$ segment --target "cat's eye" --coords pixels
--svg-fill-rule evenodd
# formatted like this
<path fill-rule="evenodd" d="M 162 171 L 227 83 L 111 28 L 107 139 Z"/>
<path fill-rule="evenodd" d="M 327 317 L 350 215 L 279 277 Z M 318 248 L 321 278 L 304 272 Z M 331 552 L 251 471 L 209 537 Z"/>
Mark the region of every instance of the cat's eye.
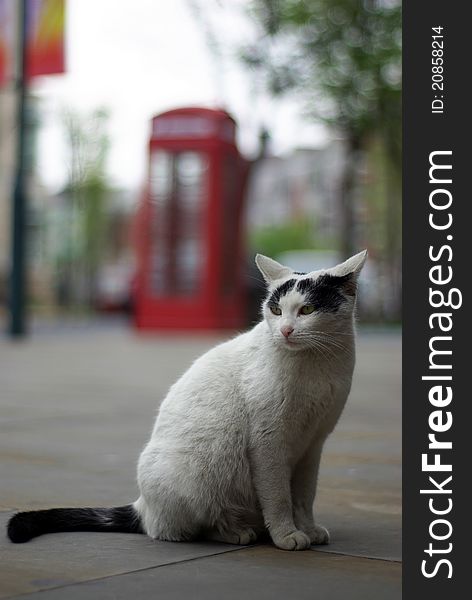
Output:
<path fill-rule="evenodd" d="M 277 306 L 270 306 L 270 309 L 273 314 L 277 316 L 279 316 L 282 314 L 282 310 Z"/>
<path fill-rule="evenodd" d="M 314 305 L 306 305 L 302 306 L 299 312 L 304 315 L 308 315 L 314 312 L 315 308 Z"/>

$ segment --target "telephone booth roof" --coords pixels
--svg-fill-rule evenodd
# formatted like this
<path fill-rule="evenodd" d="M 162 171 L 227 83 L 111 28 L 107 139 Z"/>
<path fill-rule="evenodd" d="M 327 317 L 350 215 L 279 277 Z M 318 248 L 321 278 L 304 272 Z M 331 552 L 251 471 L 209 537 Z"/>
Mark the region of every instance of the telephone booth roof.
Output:
<path fill-rule="evenodd" d="M 225 110 L 194 107 L 186 107 L 167 111 L 155 116 L 152 120 L 151 144 L 184 141 L 217 141 L 235 145 L 236 122 Z"/>

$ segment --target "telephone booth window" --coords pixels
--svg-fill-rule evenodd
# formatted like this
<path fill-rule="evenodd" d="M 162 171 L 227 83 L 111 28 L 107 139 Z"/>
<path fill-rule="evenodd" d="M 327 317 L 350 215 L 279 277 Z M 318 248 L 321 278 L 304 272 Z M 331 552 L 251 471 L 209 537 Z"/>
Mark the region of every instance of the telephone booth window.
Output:
<path fill-rule="evenodd" d="M 158 150 L 152 153 L 151 157 L 150 178 L 151 194 L 153 202 L 161 202 L 165 203 L 169 198 L 172 188 L 172 155 L 165 151 Z"/>
<path fill-rule="evenodd" d="M 157 151 L 151 154 L 150 169 L 150 197 L 152 209 L 151 237 L 152 241 L 150 260 L 150 289 L 154 295 L 160 295 L 165 292 L 167 281 L 167 274 L 169 266 L 168 246 L 169 208 L 172 193 L 173 165 L 172 155 L 164 151 Z"/>
<path fill-rule="evenodd" d="M 203 269 L 206 261 L 203 225 L 203 216 L 206 209 L 206 202 L 208 182 L 208 159 L 205 153 L 188 151 L 176 155 L 176 194 L 178 210 L 178 226 L 176 230 L 176 240 L 178 272 L 176 291 L 186 295 L 196 294 L 201 283 Z"/>
<path fill-rule="evenodd" d="M 151 265 L 150 272 L 150 286 L 153 296 L 179 295 L 188 296 L 198 293 L 201 282 L 201 273 L 206 262 L 203 225 L 203 214 L 206 207 L 208 159 L 204 153 L 191 151 L 172 153 L 158 150 L 152 154 L 150 168 L 150 189 L 153 208 Z"/>

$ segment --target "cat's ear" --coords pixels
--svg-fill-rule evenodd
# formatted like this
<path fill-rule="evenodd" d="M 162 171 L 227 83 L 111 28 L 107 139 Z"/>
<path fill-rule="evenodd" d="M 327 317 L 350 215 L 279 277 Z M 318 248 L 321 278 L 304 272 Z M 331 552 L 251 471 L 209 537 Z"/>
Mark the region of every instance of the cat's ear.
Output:
<path fill-rule="evenodd" d="M 342 263 L 326 271 L 328 273 L 336 277 L 342 277 L 344 280 L 342 284 L 345 293 L 351 296 L 356 296 L 357 288 L 357 280 L 367 257 L 367 250 L 363 250 L 363 251 L 351 257 Z"/>
<path fill-rule="evenodd" d="M 255 258 L 256 264 L 264 278 L 267 283 L 271 283 L 276 280 L 284 278 L 292 274 L 294 272 L 291 269 L 282 265 L 276 261 L 270 258 L 260 254 L 257 254 Z"/>
<path fill-rule="evenodd" d="M 366 260 L 367 256 L 367 250 L 364 250 L 351 257 L 342 263 L 336 266 L 329 270 L 332 275 L 339 276 L 343 276 L 351 274 L 358 276 Z"/>

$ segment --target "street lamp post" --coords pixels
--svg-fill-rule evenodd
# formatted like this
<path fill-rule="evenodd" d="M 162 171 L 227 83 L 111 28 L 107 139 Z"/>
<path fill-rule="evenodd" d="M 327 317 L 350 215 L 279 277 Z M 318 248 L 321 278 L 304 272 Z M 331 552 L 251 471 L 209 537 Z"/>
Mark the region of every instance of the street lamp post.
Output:
<path fill-rule="evenodd" d="M 18 44 L 17 85 L 17 146 L 12 211 L 12 226 L 10 292 L 9 302 L 10 314 L 9 332 L 12 338 L 18 338 L 24 336 L 26 332 L 25 317 L 26 293 L 26 273 L 25 264 L 26 228 L 27 200 L 26 196 L 25 173 L 26 95 L 27 90 L 26 73 L 26 48 L 27 0 L 19 0 L 18 5 Z"/>

